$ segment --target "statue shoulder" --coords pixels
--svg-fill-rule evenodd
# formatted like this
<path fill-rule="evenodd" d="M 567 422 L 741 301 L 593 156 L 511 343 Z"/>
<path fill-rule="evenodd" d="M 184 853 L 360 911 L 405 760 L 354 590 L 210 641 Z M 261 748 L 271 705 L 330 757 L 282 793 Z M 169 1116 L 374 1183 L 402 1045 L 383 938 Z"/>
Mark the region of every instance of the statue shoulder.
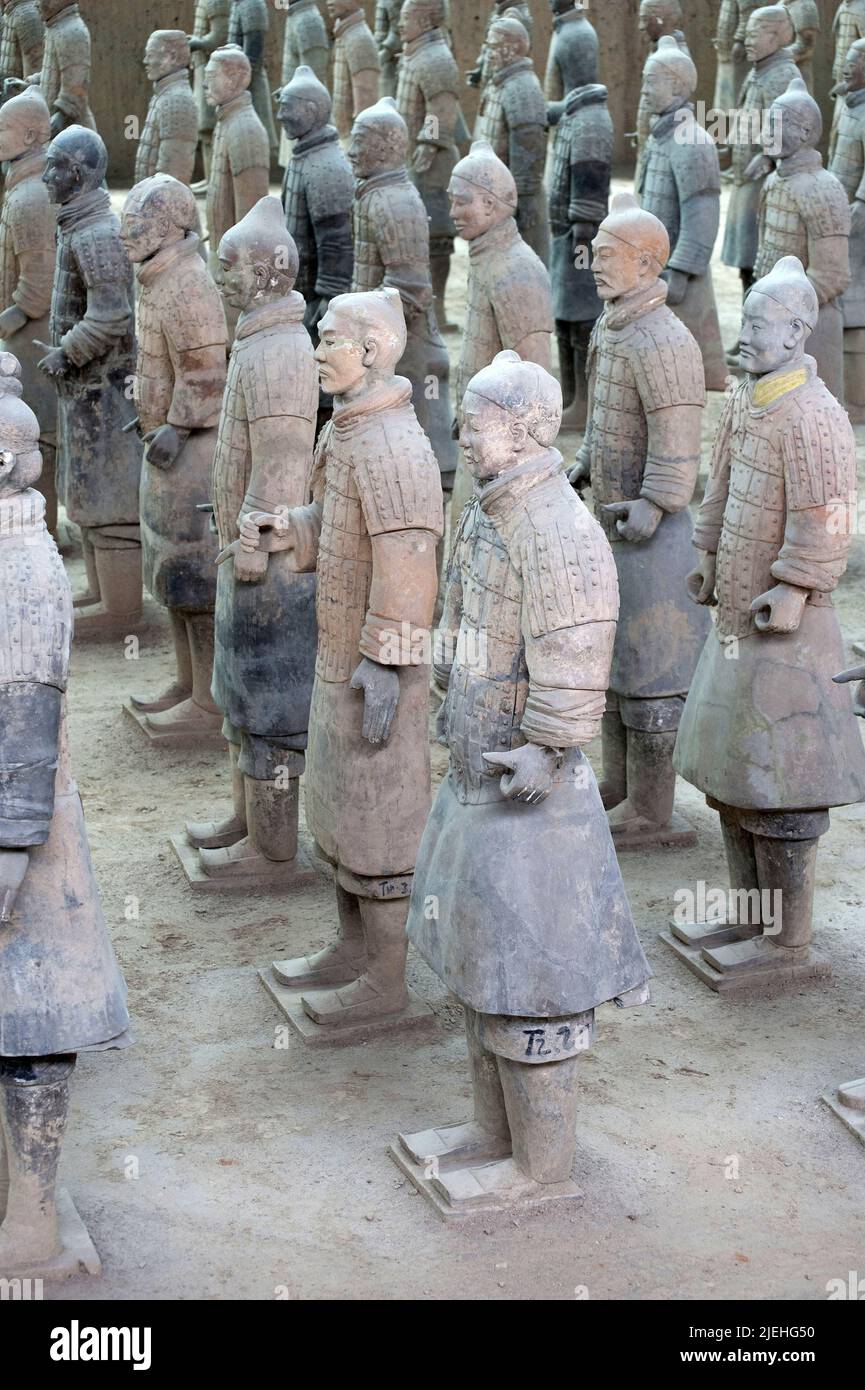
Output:
<path fill-rule="evenodd" d="M 700 347 L 686 325 L 665 305 L 637 320 L 625 340 L 627 353 L 631 361 L 640 396 L 646 411 L 687 404 L 704 405 L 706 398 L 704 372 Z"/>

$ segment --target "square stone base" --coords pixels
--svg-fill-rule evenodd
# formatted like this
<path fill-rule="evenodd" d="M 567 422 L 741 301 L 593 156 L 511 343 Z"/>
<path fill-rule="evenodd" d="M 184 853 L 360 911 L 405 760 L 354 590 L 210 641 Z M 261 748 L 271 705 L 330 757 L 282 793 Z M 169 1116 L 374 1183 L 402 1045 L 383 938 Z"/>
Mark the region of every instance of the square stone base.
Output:
<path fill-rule="evenodd" d="M 721 971 L 709 963 L 703 955 L 703 947 L 687 945 L 673 936 L 669 929 L 659 933 L 660 938 L 687 967 L 710 989 L 732 999 L 747 999 L 757 997 L 770 997 L 801 985 L 829 978 L 831 974 L 831 963 L 812 950 L 808 958 L 797 963 L 785 962 L 779 955 L 778 968 L 759 966 L 752 969 Z M 712 946 L 720 945 L 717 937 L 713 937 Z"/>
<path fill-rule="evenodd" d="M 584 1192 L 572 1181 L 541 1186 L 523 1174 L 511 1157 L 460 1168 L 443 1168 L 434 1176 L 426 1176 L 432 1165 L 416 1162 L 410 1155 L 401 1136 L 398 1142 L 388 1147 L 388 1155 L 444 1221 L 458 1221 L 499 1212 L 508 1213 L 567 1205 L 580 1205 L 584 1199 Z M 409 1144 L 417 1136 L 405 1136 Z"/>
<path fill-rule="evenodd" d="M 122 706 L 123 711 L 138 727 L 152 744 L 166 747 L 185 748 L 224 749 L 228 746 L 221 730 L 221 722 L 213 730 L 203 731 L 199 734 L 189 732 L 179 733 L 164 732 L 153 729 L 147 722 L 147 715 L 136 710 L 128 699 Z"/>
<path fill-rule="evenodd" d="M 842 1086 L 831 1093 L 827 1093 L 822 1096 L 822 1100 L 827 1106 L 860 1141 L 865 1145 L 865 1111 L 845 1104 L 841 1098 L 841 1093 L 846 1088 Z M 860 1089 L 865 1083 L 860 1082 L 847 1082 L 845 1087 L 852 1087 L 857 1085 Z"/>
<path fill-rule="evenodd" d="M 52 1260 L 8 1269 L 0 1265 L 0 1278 L 40 1280 L 46 1283 L 55 1283 L 86 1275 L 95 1277 L 100 1275 L 102 1270 L 101 1260 L 67 1190 L 61 1187 L 57 1192 L 57 1206 L 63 1251 Z"/>
<path fill-rule="evenodd" d="M 697 833 L 687 820 L 678 813 L 674 812 L 667 826 L 662 828 L 644 832 L 614 833 L 612 837 L 616 851 L 657 847 L 674 848 L 678 849 L 692 847 L 697 844 Z"/>
<path fill-rule="evenodd" d="M 278 983 L 269 968 L 258 971 L 262 984 L 288 1022 L 294 1035 L 307 1046 L 317 1047 L 357 1045 L 389 1036 L 410 1033 L 415 1037 L 432 1036 L 439 1027 L 431 1006 L 409 987 L 409 1004 L 403 1012 L 377 1020 L 359 1021 L 353 1024 L 331 1025 L 318 1024 L 308 1016 L 301 1004 L 302 996 L 315 992 L 310 987 L 300 990 L 292 990 Z"/>
<path fill-rule="evenodd" d="M 169 837 L 169 842 L 180 864 L 190 888 L 195 892 L 219 892 L 226 893 L 274 890 L 287 891 L 309 887 L 327 877 L 330 871 L 328 866 L 311 854 L 299 843 L 296 859 L 283 863 L 273 863 L 265 867 L 257 865 L 254 872 L 233 875 L 229 878 L 209 876 L 201 865 L 198 850 L 190 843 L 184 831 Z"/>

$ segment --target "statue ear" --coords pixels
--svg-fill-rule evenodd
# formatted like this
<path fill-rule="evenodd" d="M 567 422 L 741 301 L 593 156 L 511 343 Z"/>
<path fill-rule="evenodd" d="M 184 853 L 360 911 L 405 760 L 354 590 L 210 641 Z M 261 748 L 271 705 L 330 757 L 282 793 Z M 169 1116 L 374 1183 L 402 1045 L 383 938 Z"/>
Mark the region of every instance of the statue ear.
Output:
<path fill-rule="evenodd" d="M 262 263 L 256 263 L 253 268 L 253 272 L 257 290 L 262 291 L 267 288 L 270 280 L 271 272 L 269 268 Z"/>
<path fill-rule="evenodd" d="M 363 343 L 363 347 L 362 362 L 365 367 L 370 368 L 374 366 L 377 360 L 379 353 L 379 346 L 374 337 L 367 337 Z"/>
<path fill-rule="evenodd" d="M 509 431 L 513 447 L 516 452 L 521 452 L 525 449 L 528 438 L 528 431 L 526 426 L 521 420 L 511 419 L 509 422 Z"/>

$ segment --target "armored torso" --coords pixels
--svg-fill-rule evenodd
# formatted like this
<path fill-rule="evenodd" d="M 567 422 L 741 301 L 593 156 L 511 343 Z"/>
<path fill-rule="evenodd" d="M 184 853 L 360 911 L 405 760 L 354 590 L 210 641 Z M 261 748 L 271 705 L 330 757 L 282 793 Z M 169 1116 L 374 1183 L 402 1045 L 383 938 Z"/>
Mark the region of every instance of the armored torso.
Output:
<path fill-rule="evenodd" d="M 290 0 L 285 22 L 282 80 L 284 86 L 289 82 L 298 66 L 309 66 L 319 80 L 326 86 L 330 44 L 326 26 L 315 0 Z"/>
<path fill-rule="evenodd" d="M 807 271 L 811 266 L 811 238 L 848 237 L 850 229 L 850 212 L 844 190 L 835 176 L 821 167 L 821 158 L 818 151 L 802 151 L 795 163 L 796 171 L 785 176 L 780 165 L 767 179 L 763 188 L 759 248 L 754 270 L 756 280 L 767 275 L 782 256 L 797 256 Z M 793 166 L 794 160 L 783 162 Z"/>
<path fill-rule="evenodd" d="M 432 300 L 429 266 L 429 230 L 426 212 L 420 195 L 404 168 L 384 173 L 360 182 L 357 187 L 353 214 L 355 262 L 352 290 L 358 293 L 378 289 L 385 280 L 388 266 L 412 267 L 411 285 L 407 276 L 394 286 L 415 311 L 428 307 Z"/>
<path fill-rule="evenodd" d="M 16 304 L 33 320 L 42 319 L 47 313 L 51 302 L 55 257 L 55 228 L 56 214 L 41 176 L 45 166 L 45 149 L 40 148 L 6 165 L 5 195 L 0 206 L 0 296 L 4 308 Z M 31 331 L 25 326 L 24 333 Z"/>
<path fill-rule="evenodd" d="M 545 80 L 545 95 L 549 101 L 561 100 L 575 89 L 597 81 L 599 44 L 596 32 L 582 8 L 554 17 L 552 37 Z"/>
<path fill-rule="evenodd" d="M 478 136 L 487 139 L 500 159 L 512 170 L 520 194 L 537 192 L 543 180 L 547 117 L 546 103 L 531 58 L 527 57 L 494 74 L 486 89 Z M 527 147 L 523 159 L 515 160 L 511 144 L 512 132 L 523 127 L 535 127 L 538 132 L 537 153 Z"/>
<path fill-rule="evenodd" d="M 211 132 L 215 123 L 215 109 L 207 102 L 204 91 L 204 71 L 210 53 L 227 42 L 231 0 L 196 0 L 193 34 L 196 38 L 207 40 L 206 50 L 192 53 L 194 91 L 198 115 L 199 131 Z"/>
<path fill-rule="evenodd" d="M 239 220 L 234 191 L 234 178 L 248 170 L 260 169 L 262 178 L 261 196 L 266 196 L 270 161 L 267 135 L 254 109 L 250 93 L 246 91 L 218 109 L 214 134 L 211 172 L 207 195 L 207 216 L 211 253 L 215 255 L 222 237 Z"/>
<path fill-rule="evenodd" d="M 90 31 L 81 16 L 77 2 L 63 10 L 46 25 L 41 85 L 42 93 L 50 111 L 61 110 L 70 124 L 77 123 L 91 129 L 97 128 L 88 102 L 91 71 L 91 46 Z"/>
<path fill-rule="evenodd" d="M 865 88 L 847 95 L 843 103 L 830 168 L 831 173 L 840 181 L 850 202 L 857 198 L 865 202 Z"/>
<path fill-rule="evenodd" d="M 690 103 L 658 117 L 647 144 L 640 191 L 640 205 L 658 218 L 668 230 L 671 250 L 668 265 L 700 276 L 707 272 L 718 229 L 720 213 L 720 173 L 717 149 L 710 135 L 697 123 Z M 683 230 L 683 209 L 687 224 Z"/>
<path fill-rule="evenodd" d="M 834 85 L 843 80 L 843 70 L 849 48 L 859 39 L 865 37 L 865 0 L 842 0 L 835 14 L 834 24 L 835 42 L 835 51 L 832 74 Z"/>
<path fill-rule="evenodd" d="M 340 146 L 336 129 L 328 125 L 294 143 L 283 186 L 283 200 L 287 226 L 297 246 L 300 268 L 295 288 L 308 301 L 315 297 L 317 287 L 331 295 L 346 290 L 351 281 L 350 247 L 346 247 L 348 264 L 324 266 L 319 265 L 315 228 L 317 224 L 338 219 L 345 219 L 346 240 L 350 241 L 348 230 L 354 196 L 354 175 Z"/>
<path fill-rule="evenodd" d="M 453 122 L 450 129 L 440 129 L 438 134 L 430 131 L 428 137 L 433 144 L 452 144 L 456 115 L 456 105 L 459 88 L 459 69 L 442 30 L 434 28 L 404 48 L 398 68 L 397 106 L 408 127 L 409 135 L 409 149 L 412 150 L 424 128 L 431 107 L 441 96 L 453 96 Z M 442 114 L 435 108 L 439 121 Z"/>
<path fill-rule="evenodd" d="M 135 356 L 132 268 L 119 237 L 120 221 L 111 209 L 108 192 L 101 189 L 78 197 L 59 210 L 55 276 L 50 314 L 51 342 L 63 346 L 73 364 L 59 384 L 60 394 L 75 394 L 111 373 L 133 376 Z M 87 318 L 90 303 L 98 316 L 92 324 Z"/>
<path fill-rule="evenodd" d="M 0 25 L 0 87 L 6 78 L 26 78 L 40 71 L 43 63 L 44 41 L 44 25 L 36 0 L 6 0 Z"/>
<path fill-rule="evenodd" d="M 783 48 L 751 67 L 742 90 L 738 114 L 731 129 L 732 167 L 735 184 L 746 183 L 745 172 L 753 157 L 762 153 L 760 134 L 764 115 L 775 100 L 784 93 L 792 80 L 800 74 L 787 48 Z"/>
<path fill-rule="evenodd" d="M 343 20 L 338 20 L 334 28 L 332 93 L 333 99 L 333 121 L 342 137 L 349 136 L 356 113 L 354 99 L 353 78 L 361 72 L 379 73 L 380 61 L 374 36 L 366 24 L 363 11 L 359 10 Z"/>
<path fill-rule="evenodd" d="M 187 72 L 185 68 L 156 81 L 136 156 L 135 181 L 139 182 L 158 173 L 169 174 L 187 185 L 191 181 L 198 138 L 198 114 Z"/>

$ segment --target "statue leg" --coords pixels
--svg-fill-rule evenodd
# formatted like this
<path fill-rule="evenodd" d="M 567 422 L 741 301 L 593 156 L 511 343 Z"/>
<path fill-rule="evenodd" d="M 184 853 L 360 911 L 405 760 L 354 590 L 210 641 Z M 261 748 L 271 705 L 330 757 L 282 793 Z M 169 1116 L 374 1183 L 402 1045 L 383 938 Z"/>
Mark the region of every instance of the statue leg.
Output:
<path fill-rule="evenodd" d="M 0 1232 L 0 1271 L 9 1272 L 57 1257 L 62 1249 L 56 1202 L 56 1177 L 68 1113 L 69 1081 L 75 1062 L 74 1055 L 37 1059 L 3 1059 L 0 1063 L 0 1114 L 8 1171 L 8 1191 L 5 1213 Z"/>
<path fill-rule="evenodd" d="M 186 834 L 191 844 L 197 849 L 211 849 L 228 847 L 247 835 L 245 779 L 238 766 L 240 743 L 229 742 L 229 755 L 231 771 L 233 808 L 231 813 L 223 822 L 186 822 Z"/>
<path fill-rule="evenodd" d="M 242 731 L 238 770 L 243 777 L 246 833 L 222 847 L 201 847 L 198 860 L 208 876 L 221 881 L 240 880 L 253 883 L 258 880 L 265 884 L 275 877 L 287 883 L 298 858 L 299 780 L 306 764 L 303 752 L 286 749 L 282 744 Z"/>
<path fill-rule="evenodd" d="M 586 428 L 588 403 L 588 381 L 587 366 L 589 341 L 594 324 L 592 320 L 572 323 L 570 327 L 571 331 L 572 373 L 574 384 L 574 392 L 569 406 L 563 413 L 561 428 L 563 432 L 584 432 Z"/>
<path fill-rule="evenodd" d="M 153 698 L 130 696 L 130 704 L 140 713 L 155 713 L 172 708 L 188 698 L 192 692 L 193 681 L 192 662 L 187 624 L 183 613 L 174 609 L 167 609 L 175 652 L 176 676 L 161 694 Z"/>
<path fill-rule="evenodd" d="M 434 299 L 435 318 L 440 331 L 453 330 L 456 326 L 448 320 L 445 299 L 453 249 L 453 242 L 445 238 L 434 238 L 430 244 L 430 267 Z"/>
<path fill-rule="evenodd" d="M 627 798 L 607 812 L 616 850 L 653 844 L 688 845 L 695 843 L 695 832 L 679 817 L 674 817 L 674 801 L 676 777 L 672 759 L 684 699 L 680 697 L 653 699 L 619 697 L 620 714 L 627 730 Z"/>
<path fill-rule="evenodd" d="M 281 984 L 294 989 L 317 988 L 350 983 L 358 978 L 365 966 L 366 952 L 363 924 L 357 895 L 346 890 L 337 882 L 335 886 L 339 928 L 337 938 L 331 945 L 309 956 L 284 960 L 273 964 L 273 973 Z"/>
<path fill-rule="evenodd" d="M 58 505 L 58 498 L 56 474 L 56 445 L 53 438 L 42 437 L 39 442 L 39 446 L 43 461 L 42 471 L 37 483 L 37 488 L 46 501 L 45 521 L 48 530 L 57 541 Z"/>
<path fill-rule="evenodd" d="M 865 423 L 865 328 L 845 329 L 844 336 L 844 359 L 845 403 L 852 423 Z"/>
<path fill-rule="evenodd" d="M 579 1056 L 539 1065 L 498 1057 L 498 1064 L 513 1144 L 513 1161 L 523 1174 L 541 1185 L 566 1182 L 570 1177 L 576 1151 L 576 1130 L 579 1093 L 577 1068 Z"/>
<path fill-rule="evenodd" d="M 191 693 L 172 707 L 147 715 L 147 726 L 164 734 L 188 734 L 192 737 L 201 736 L 209 737 L 222 726 L 222 713 L 213 701 L 211 691 L 214 649 L 214 618 L 212 613 L 187 613 L 182 614 L 186 628 L 192 679 Z"/>
<path fill-rule="evenodd" d="M 86 589 L 81 595 L 73 599 L 73 607 L 77 609 L 98 603 L 100 598 L 99 585 L 99 580 L 96 567 L 95 552 L 92 537 L 89 529 L 81 528 L 82 547 L 86 576 Z"/>
<path fill-rule="evenodd" d="M 559 372 L 562 390 L 563 405 L 566 410 L 573 402 L 576 391 L 574 343 L 573 338 L 573 324 L 564 320 L 556 320 L 556 331 L 559 359 Z"/>
<path fill-rule="evenodd" d="M 88 608 L 80 608 L 76 616 L 75 636 L 90 635 L 124 637 L 142 618 L 142 559 L 138 527 L 131 525 L 94 527 L 88 533 L 93 545 L 99 596 L 99 602 Z"/>
<path fill-rule="evenodd" d="M 602 738 L 603 780 L 599 787 L 604 808 L 609 809 L 622 803 L 627 795 L 627 731 L 622 720 L 617 698 L 613 692 L 608 691 L 606 707 L 602 720 Z"/>
<path fill-rule="evenodd" d="M 366 952 L 366 963 L 362 973 L 354 982 L 339 989 L 302 996 L 302 1004 L 306 1013 L 318 1024 L 334 1026 L 377 1020 L 401 1013 L 410 1003 L 404 977 L 408 942 L 405 930 L 409 906 L 409 896 L 380 896 L 381 880 L 370 880 L 369 888 L 376 896 L 360 893 L 358 898 Z"/>

